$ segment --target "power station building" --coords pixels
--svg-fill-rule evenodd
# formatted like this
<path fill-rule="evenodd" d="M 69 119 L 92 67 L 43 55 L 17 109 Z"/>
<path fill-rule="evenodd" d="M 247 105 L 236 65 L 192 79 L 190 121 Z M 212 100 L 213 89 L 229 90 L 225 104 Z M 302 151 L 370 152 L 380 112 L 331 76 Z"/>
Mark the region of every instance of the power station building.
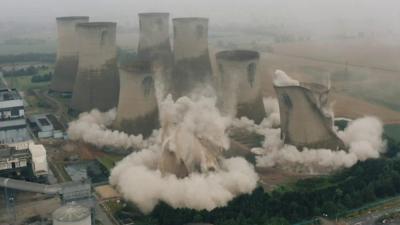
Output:
<path fill-rule="evenodd" d="M 76 28 L 79 38 L 79 60 L 78 73 L 75 81 L 71 103 L 71 109 L 78 112 L 88 111 L 96 108 L 101 111 L 105 111 L 117 106 L 118 102 L 119 88 L 119 77 L 117 64 L 116 43 L 116 23 L 108 22 L 95 22 L 93 23 L 83 23 L 77 24 Z"/>
<path fill-rule="evenodd" d="M 257 71 L 257 67 L 259 59 L 259 53 L 254 51 L 240 50 L 234 50 L 232 51 L 224 51 L 217 53 L 216 57 L 218 68 L 220 73 L 219 90 L 219 107 L 224 114 L 234 117 L 246 117 L 254 121 L 258 124 L 264 119 L 266 115 L 263 100 L 261 85 L 261 79 L 259 74 Z"/>
<path fill-rule="evenodd" d="M 208 46 L 208 18 L 173 18 L 174 48 L 174 63 L 171 83 L 171 91 L 175 99 L 176 99 L 182 96 L 188 95 L 195 89 L 205 84 L 210 84 L 212 79 L 212 71 Z"/>
<path fill-rule="evenodd" d="M 320 149 L 320 148 L 336 150 L 345 148 L 343 141 L 337 136 L 333 129 L 333 116 L 329 111 L 328 102 L 329 88 L 323 85 L 314 83 L 299 83 L 299 85 L 294 85 L 280 86 L 274 85 L 275 90 L 278 97 L 280 111 L 281 125 L 281 137 L 284 141 L 284 143 L 293 145 L 299 148 L 311 148 Z"/>
<path fill-rule="evenodd" d="M 23 100 L 16 89 L 1 89 L 0 92 L 0 144 L 4 144 L 13 146 L 19 149 L 26 149 L 31 141 L 31 138 L 28 131 L 27 123 L 25 119 L 25 115 L 24 104 Z"/>
<path fill-rule="evenodd" d="M 88 22 L 90 17 L 57 17 L 58 40 L 57 57 L 54 74 L 50 86 L 50 90 L 60 92 L 72 92 L 76 76 L 78 69 L 78 36 L 76 30 L 76 24 L 81 23 Z"/>
<path fill-rule="evenodd" d="M 158 109 L 155 85 L 156 82 L 166 84 L 169 76 L 172 63 L 172 54 L 169 36 L 169 13 L 139 13 L 140 34 L 138 46 L 138 59 L 125 65 L 121 65 L 120 72 L 120 89 L 116 123 L 115 127 L 129 134 L 142 134 L 145 136 L 149 136 L 153 130 L 159 128 Z"/>

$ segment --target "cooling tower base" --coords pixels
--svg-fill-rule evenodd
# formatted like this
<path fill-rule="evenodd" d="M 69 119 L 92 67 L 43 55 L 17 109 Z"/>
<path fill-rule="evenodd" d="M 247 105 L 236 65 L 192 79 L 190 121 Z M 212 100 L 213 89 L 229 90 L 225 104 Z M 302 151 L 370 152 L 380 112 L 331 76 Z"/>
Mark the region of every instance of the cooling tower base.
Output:
<path fill-rule="evenodd" d="M 266 116 L 266 115 L 263 102 L 263 97 L 260 95 L 256 100 L 250 103 L 239 103 L 237 107 L 237 118 L 246 117 L 249 119 L 253 120 L 256 124 L 260 124 L 262 121 Z"/>
<path fill-rule="evenodd" d="M 119 130 L 132 135 L 137 135 L 142 134 L 144 138 L 148 137 L 152 134 L 153 130 L 158 129 L 160 126 L 158 116 L 158 110 L 154 110 L 153 112 L 144 116 L 139 117 L 134 120 L 128 119 L 124 119 L 118 120 L 118 118 L 114 127 Z"/>
<path fill-rule="evenodd" d="M 51 82 L 50 86 L 50 90 L 52 91 L 59 92 L 72 92 L 77 72 L 78 66 L 78 57 L 76 56 L 71 56 L 69 57 L 63 57 L 57 60 L 55 67 L 54 75 Z"/>
<path fill-rule="evenodd" d="M 74 88 L 74 93 L 71 102 L 71 108 L 76 111 L 83 112 L 89 111 L 93 109 L 97 109 L 101 111 L 106 111 L 111 109 L 117 106 L 118 102 L 119 88 L 119 78 L 117 65 L 114 60 L 114 63 L 109 63 L 100 70 L 81 70 L 77 76 Z"/>

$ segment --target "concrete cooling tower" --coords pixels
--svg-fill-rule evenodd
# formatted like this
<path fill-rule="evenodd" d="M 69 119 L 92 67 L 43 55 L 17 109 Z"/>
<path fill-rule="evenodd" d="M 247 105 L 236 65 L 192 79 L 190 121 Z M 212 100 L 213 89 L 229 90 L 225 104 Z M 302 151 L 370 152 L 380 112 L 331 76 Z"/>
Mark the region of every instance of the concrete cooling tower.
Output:
<path fill-rule="evenodd" d="M 120 74 L 120 90 L 117 117 L 115 125 L 116 128 L 130 134 L 149 136 L 153 130 L 159 128 L 158 109 L 155 91 L 155 80 L 160 78 L 159 82 L 165 83 L 169 75 L 172 64 L 172 57 L 171 46 L 169 36 L 169 13 L 139 13 L 140 33 L 138 48 L 138 60 L 127 65 L 121 65 Z"/>
<path fill-rule="evenodd" d="M 345 149 L 345 146 L 341 139 L 339 139 L 333 129 L 333 116 L 328 109 L 328 99 L 329 89 L 323 85 L 312 83 L 300 83 L 299 85 L 279 86 L 273 85 L 277 94 L 279 103 L 281 123 L 281 136 L 284 141 L 284 143 L 293 145 L 299 148 L 303 148 L 303 147 L 320 149 L 321 148 L 334 150 L 341 149 Z"/>
<path fill-rule="evenodd" d="M 114 126 L 118 129 L 130 134 L 136 135 L 141 134 L 146 137 L 150 135 L 154 129 L 159 128 L 158 109 L 157 100 L 155 90 L 155 83 L 153 74 L 151 68 L 150 61 L 139 61 L 130 65 L 121 65 L 120 74 L 120 90 L 119 101 L 117 111 L 117 118 Z"/>
<path fill-rule="evenodd" d="M 261 79 L 259 73 L 257 73 L 257 67 L 259 59 L 259 53 L 254 51 L 240 50 L 234 50 L 232 51 L 224 51 L 217 53 L 216 57 L 217 63 L 220 73 L 220 80 L 219 84 L 220 96 L 218 105 L 222 112 L 233 117 L 246 117 L 253 120 L 258 124 L 264 119 L 266 115 L 264 107 L 261 86 Z"/>
<path fill-rule="evenodd" d="M 189 94 L 197 87 L 211 82 L 212 76 L 212 72 L 208 47 L 208 18 L 173 18 L 174 36 L 174 65 L 172 77 L 172 92 L 175 99 Z"/>
<path fill-rule="evenodd" d="M 54 74 L 50 86 L 50 90 L 60 92 L 72 92 L 74 83 L 78 68 L 78 45 L 76 29 L 76 24 L 81 23 L 88 22 L 90 17 L 57 17 L 58 40 L 57 57 Z"/>
<path fill-rule="evenodd" d="M 150 61 L 153 63 L 162 63 L 163 66 L 170 66 L 172 62 L 172 58 L 171 45 L 169 35 L 169 13 L 140 13 L 139 18 L 140 32 L 138 48 L 138 58 L 143 61 Z"/>
<path fill-rule="evenodd" d="M 88 111 L 95 108 L 105 111 L 117 106 L 118 101 L 119 89 L 119 78 L 116 57 L 116 23 L 106 22 L 97 22 L 95 23 L 82 23 L 77 25 L 77 30 L 79 37 L 79 61 L 78 72 L 74 86 L 71 104 L 71 108 L 78 112 Z"/>

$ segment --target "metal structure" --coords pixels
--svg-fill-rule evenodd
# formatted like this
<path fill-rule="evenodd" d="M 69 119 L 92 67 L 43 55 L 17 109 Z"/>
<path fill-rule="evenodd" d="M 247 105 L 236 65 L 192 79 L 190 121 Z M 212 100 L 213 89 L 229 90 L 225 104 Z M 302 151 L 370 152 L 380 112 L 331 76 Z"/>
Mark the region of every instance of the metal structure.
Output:
<path fill-rule="evenodd" d="M 72 92 L 78 68 L 78 45 L 76 29 L 76 24 L 80 23 L 89 22 L 89 17 L 80 17 L 61 17 L 57 18 L 58 38 L 57 59 L 56 61 L 54 75 L 51 82 L 50 86 L 50 90 L 60 92 Z"/>
<path fill-rule="evenodd" d="M 286 144 L 290 144 L 300 148 L 306 147 L 318 149 L 322 148 L 335 150 L 340 149 L 345 149 L 345 146 L 342 140 L 338 138 L 333 129 L 333 117 L 329 112 L 328 107 L 329 103 L 328 98 L 329 92 L 329 88 L 321 84 L 309 83 L 300 83 L 300 85 L 288 86 L 278 86 L 274 85 L 275 90 L 278 97 L 280 111 L 281 125 L 281 137 Z"/>
<path fill-rule="evenodd" d="M 173 18 L 174 40 L 174 63 L 171 81 L 171 89 L 170 91 L 175 99 L 176 99 L 182 96 L 189 95 L 193 90 L 206 84 L 211 84 L 212 78 L 212 72 L 208 46 L 208 18 Z"/>
<path fill-rule="evenodd" d="M 90 209 L 73 202 L 71 202 L 55 210 L 52 215 L 53 225 L 91 225 L 92 223 L 91 213 Z"/>
<path fill-rule="evenodd" d="M 224 51 L 217 53 L 216 58 L 220 74 L 219 91 L 220 91 L 219 106 L 222 112 L 233 117 L 246 117 L 253 120 L 258 124 L 266 117 L 261 87 L 261 79 L 260 75 L 257 71 L 257 67 L 259 60 L 259 53 L 255 51 L 241 50 L 234 50 L 232 51 Z"/>
<path fill-rule="evenodd" d="M 79 37 L 79 61 L 78 72 L 74 86 L 70 108 L 78 112 L 88 111 L 95 108 L 104 111 L 108 110 L 116 106 L 118 102 L 119 88 L 119 77 L 116 56 L 116 23 L 108 22 L 96 22 L 94 23 L 81 23 L 76 26 Z"/>
<path fill-rule="evenodd" d="M 121 66 L 120 73 L 120 87 L 119 100 L 117 112 L 117 119 L 115 123 L 116 128 L 130 134 L 142 134 L 145 136 L 149 136 L 153 130 L 159 127 L 157 100 L 155 89 L 156 82 L 166 85 L 172 64 L 172 57 L 171 46 L 169 36 L 169 13 L 139 13 L 140 35 L 138 47 L 138 60 Z"/>

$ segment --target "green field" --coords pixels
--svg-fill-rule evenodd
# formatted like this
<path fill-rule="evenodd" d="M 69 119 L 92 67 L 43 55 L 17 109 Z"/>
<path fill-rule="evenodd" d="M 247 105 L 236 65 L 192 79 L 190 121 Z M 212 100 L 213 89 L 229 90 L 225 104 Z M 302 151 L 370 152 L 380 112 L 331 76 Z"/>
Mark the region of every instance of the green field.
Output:
<path fill-rule="evenodd" d="M 116 164 L 118 162 L 124 158 L 123 156 L 118 156 L 109 155 L 105 156 L 99 157 L 96 159 L 105 167 L 110 171 Z"/>
<path fill-rule="evenodd" d="M 32 76 L 18 76 L 20 77 L 16 77 L 10 78 L 12 77 L 7 77 L 6 80 L 11 87 L 14 88 L 15 88 L 20 91 L 26 91 L 30 89 L 44 89 L 48 88 L 50 82 L 44 82 L 32 83 L 31 80 Z"/>
<path fill-rule="evenodd" d="M 54 41 L 50 41 L 40 44 L 19 44 L 15 45 L 7 44 L 1 44 L 0 42 L 0 54 L 3 55 L 12 55 L 28 53 L 54 53 L 56 50 L 56 42 Z"/>
<path fill-rule="evenodd" d="M 385 128 L 385 134 L 389 136 L 391 138 L 397 141 L 398 142 L 400 142 L 400 125 L 396 124 L 387 124 L 389 125 L 385 125 L 384 130 Z"/>

